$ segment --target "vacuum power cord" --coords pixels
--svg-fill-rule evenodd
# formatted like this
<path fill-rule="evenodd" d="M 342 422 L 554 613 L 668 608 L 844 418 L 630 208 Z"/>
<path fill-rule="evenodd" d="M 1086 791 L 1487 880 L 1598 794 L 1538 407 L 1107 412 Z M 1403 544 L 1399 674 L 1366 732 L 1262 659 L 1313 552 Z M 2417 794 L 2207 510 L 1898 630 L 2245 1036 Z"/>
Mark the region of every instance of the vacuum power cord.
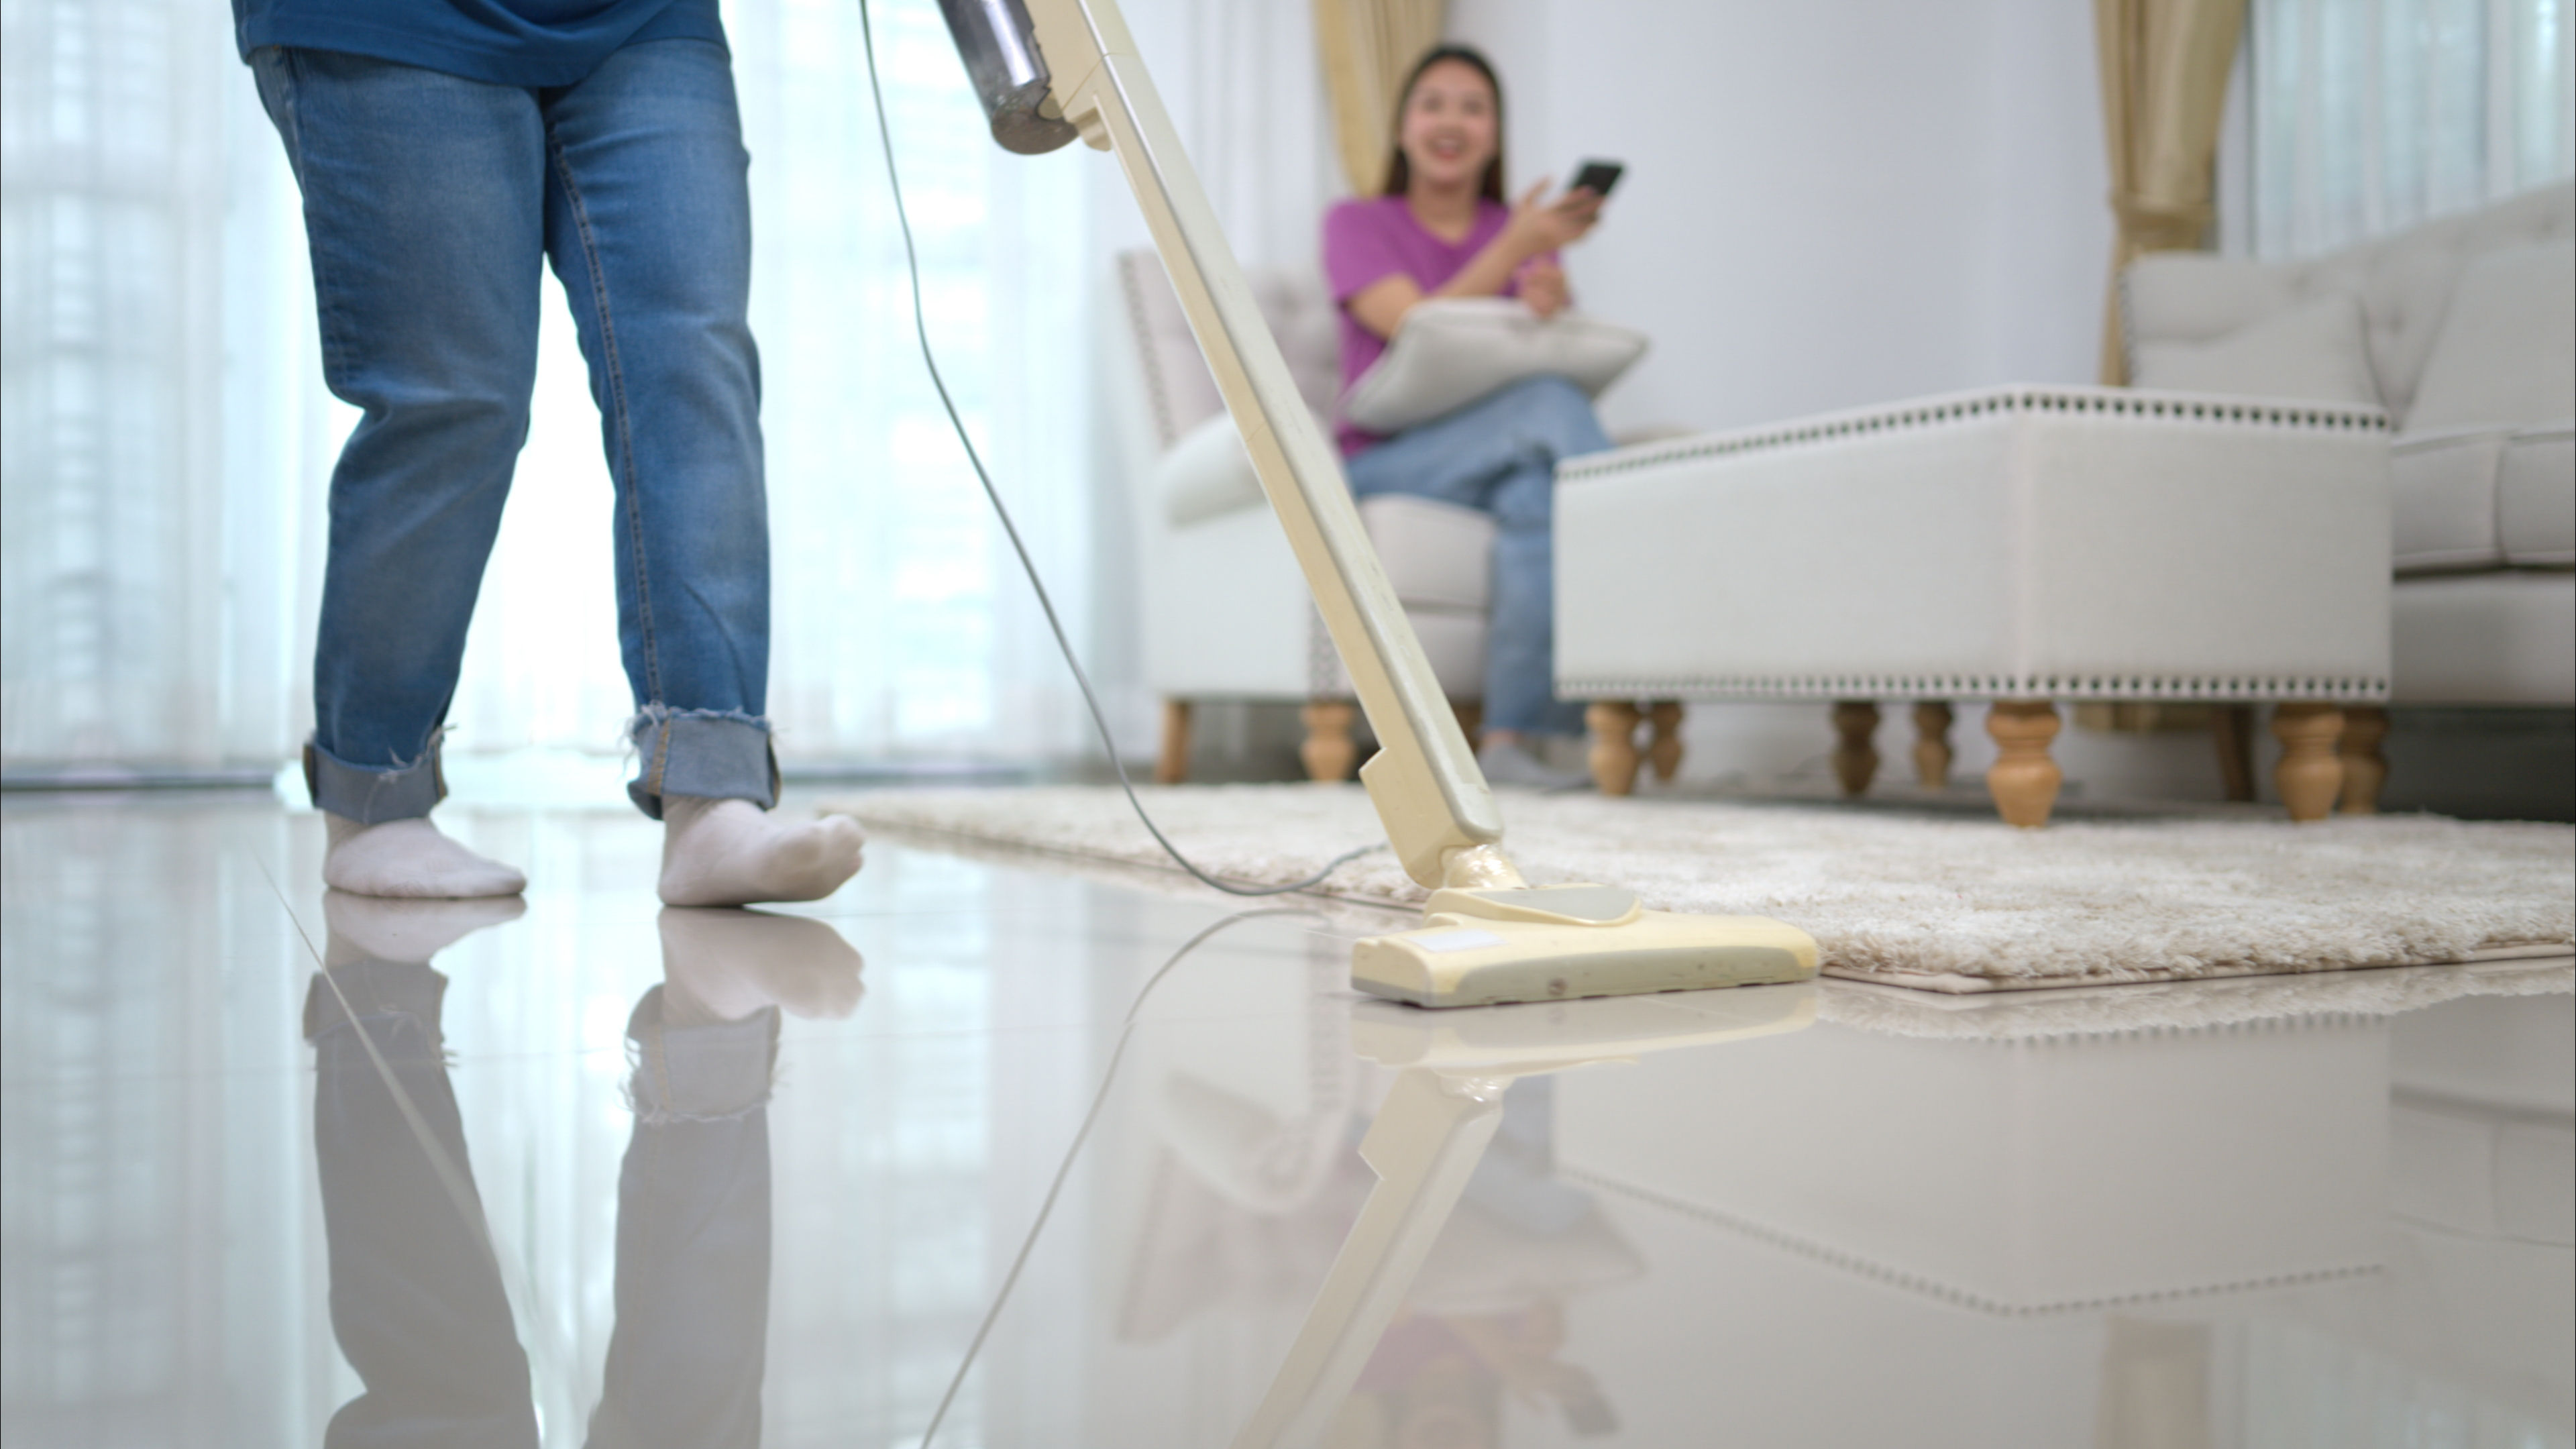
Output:
<path fill-rule="evenodd" d="M 1015 1287 L 1054 1208 L 1081 1149 L 1096 1124 L 1138 1025 L 1138 1014 L 1153 988 L 1210 938 L 1244 921 L 1268 917 L 1295 916 L 1322 919 L 1312 908 L 1274 907 L 1240 911 L 1210 924 L 1179 947 L 1139 989 L 1123 1019 L 1121 1032 L 1104 1068 L 1095 1095 L 1054 1176 L 1026 1235 L 947 1387 L 917 1449 L 929 1448 Z"/>
<path fill-rule="evenodd" d="M 1018 530 L 968 432 L 946 386 L 927 333 L 917 253 L 899 181 L 874 50 L 869 0 L 859 0 L 863 45 L 886 172 L 904 244 L 917 337 L 924 363 L 948 418 L 1031 585 L 1049 627 L 1076 682 L 1125 796 L 1154 840 L 1189 874 L 1211 887 L 1236 896 L 1263 897 L 1310 889 L 1351 860 L 1386 847 L 1373 843 L 1342 853 L 1310 876 L 1282 885 L 1254 886 L 1231 883 L 1201 868 L 1180 852 L 1153 821 L 1137 795 L 1092 686 L 1073 649 L 1056 610 Z"/>

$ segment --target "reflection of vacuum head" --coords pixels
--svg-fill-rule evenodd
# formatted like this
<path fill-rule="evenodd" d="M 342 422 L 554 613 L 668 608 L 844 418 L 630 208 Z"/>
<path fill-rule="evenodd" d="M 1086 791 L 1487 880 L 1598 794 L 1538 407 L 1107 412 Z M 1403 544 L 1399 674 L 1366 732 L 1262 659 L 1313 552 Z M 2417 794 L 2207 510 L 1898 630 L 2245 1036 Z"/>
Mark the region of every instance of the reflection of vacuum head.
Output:
<path fill-rule="evenodd" d="M 1773 921 L 1641 911 L 1634 893 L 1596 885 L 1533 891 L 1501 848 L 1502 822 L 1493 795 L 1365 532 L 1333 452 L 1293 380 L 1112 0 L 942 0 L 943 13 L 1000 143 L 1013 151 L 1050 151 L 1075 136 L 1117 155 L 1261 484 L 1276 513 L 1382 749 L 1359 772 L 1407 874 L 1435 893 L 1423 928 L 1362 941 L 1354 954 L 1354 983 L 1365 991 L 1431 1007 L 1805 980 L 1816 972 L 1814 945 L 1799 930 Z"/>
<path fill-rule="evenodd" d="M 1317 1444 L 1391 1322 L 1500 1123 L 1504 1094 L 1515 1079 L 1599 1063 L 1631 1062 L 1649 1053 L 1799 1031 L 1815 1018 L 1815 986 L 1801 982 L 1746 992 L 1509 1006 L 1470 1015 L 1423 1016 L 1389 1004 L 1360 1002 L 1353 1010 L 1353 1045 L 1363 1056 L 1402 1067 L 1359 1151 L 1381 1179 L 1364 1206 L 1265 1398 L 1233 1441 L 1239 1448 Z"/>

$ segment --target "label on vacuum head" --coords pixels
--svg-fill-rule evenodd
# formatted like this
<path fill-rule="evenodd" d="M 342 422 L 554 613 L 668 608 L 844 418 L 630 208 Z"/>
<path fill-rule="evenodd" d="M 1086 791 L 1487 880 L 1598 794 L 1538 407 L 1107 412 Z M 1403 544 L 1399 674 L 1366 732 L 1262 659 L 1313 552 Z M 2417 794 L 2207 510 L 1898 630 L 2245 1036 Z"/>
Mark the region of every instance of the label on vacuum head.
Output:
<path fill-rule="evenodd" d="M 1496 933 L 1477 929 L 1457 929 L 1408 937 L 1412 944 L 1425 951 L 1443 953 L 1484 948 L 1504 944 L 1503 938 Z"/>

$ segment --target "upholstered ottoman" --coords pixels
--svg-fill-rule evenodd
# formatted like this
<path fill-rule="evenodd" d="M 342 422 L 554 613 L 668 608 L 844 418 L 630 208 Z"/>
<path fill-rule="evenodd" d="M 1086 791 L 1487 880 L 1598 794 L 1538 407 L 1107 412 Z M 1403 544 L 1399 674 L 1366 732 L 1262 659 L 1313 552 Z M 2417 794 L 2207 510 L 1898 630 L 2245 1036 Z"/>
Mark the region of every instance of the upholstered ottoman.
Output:
<path fill-rule="evenodd" d="M 1680 699 L 1835 700 L 1846 791 L 1866 788 L 1878 698 L 1914 698 L 1924 773 L 1934 784 L 1947 769 L 1949 700 L 1993 700 L 1987 727 L 2003 752 L 1986 779 L 2003 817 L 2019 825 L 2045 824 L 2062 778 L 2047 751 L 2059 727 L 2054 701 L 2277 701 L 2272 728 L 2287 750 L 2274 777 L 2294 819 L 2322 818 L 2343 786 L 2342 707 L 2376 707 L 2389 690 L 2391 517 L 2387 420 L 2377 409 L 2074 386 L 2007 386 L 1636 447 L 1569 461 L 1557 471 L 1557 693 L 1593 701 L 1594 771 L 1604 791 L 1625 794 L 1637 775 L 1640 714 L 1656 723 L 1650 758 L 1667 779 L 1677 764 Z"/>

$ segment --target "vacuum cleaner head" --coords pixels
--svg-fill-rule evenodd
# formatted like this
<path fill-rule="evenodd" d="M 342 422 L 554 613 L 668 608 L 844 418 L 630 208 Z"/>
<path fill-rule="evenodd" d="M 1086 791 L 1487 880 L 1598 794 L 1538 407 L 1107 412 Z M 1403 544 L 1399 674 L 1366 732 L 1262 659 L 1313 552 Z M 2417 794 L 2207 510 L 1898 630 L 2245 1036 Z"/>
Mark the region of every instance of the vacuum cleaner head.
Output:
<path fill-rule="evenodd" d="M 1812 939 L 1792 926 L 1760 917 L 1717 917 L 1644 910 L 1636 892 L 1597 884 L 1535 888 L 1438 890 L 1426 902 L 1424 924 L 1413 930 L 1360 940 L 1353 950 L 1353 984 L 1366 993 L 1435 1008 L 1804 981 L 1817 974 L 1817 951 Z"/>

